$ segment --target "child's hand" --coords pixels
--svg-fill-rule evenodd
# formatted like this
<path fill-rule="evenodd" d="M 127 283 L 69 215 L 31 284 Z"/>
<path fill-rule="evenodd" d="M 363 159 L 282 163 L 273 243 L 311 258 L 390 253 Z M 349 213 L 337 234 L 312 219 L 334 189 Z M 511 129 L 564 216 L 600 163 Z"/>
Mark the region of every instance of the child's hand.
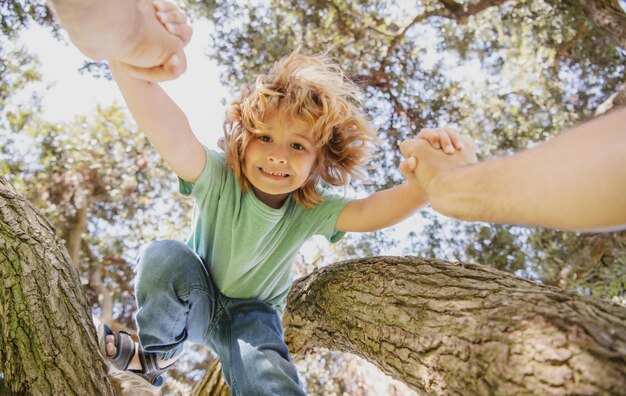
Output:
<path fill-rule="evenodd" d="M 192 30 L 191 26 L 187 24 L 187 16 L 173 2 L 165 0 L 155 0 L 153 3 L 155 8 L 156 16 L 166 30 L 181 39 L 185 45 L 190 41 L 192 34 Z"/>
<path fill-rule="evenodd" d="M 477 162 L 475 151 L 475 143 L 470 139 L 459 135 L 457 141 L 464 149 L 454 155 L 448 155 L 442 150 L 433 150 L 432 145 L 427 139 L 417 138 L 407 140 L 402 142 L 400 146 L 400 150 L 405 159 L 400 165 L 400 171 L 409 183 L 420 188 L 428 194 L 431 180 L 436 177 L 446 172 L 456 168 Z"/>
<path fill-rule="evenodd" d="M 111 62 L 111 66 L 116 68 L 117 72 L 126 74 L 134 79 L 146 81 L 157 82 L 171 80 L 181 75 L 186 69 L 186 58 L 184 52 L 181 50 L 168 58 L 162 65 L 149 68 L 143 68 L 134 66 L 121 62 Z M 187 24 L 187 16 L 173 3 L 166 0 L 155 0 L 153 4 L 155 12 L 156 22 L 161 24 L 166 31 L 182 41 L 182 47 L 186 46 L 190 41 L 192 34 L 192 30 L 191 26 Z"/>
<path fill-rule="evenodd" d="M 432 147 L 438 150 L 441 149 L 448 154 L 453 154 L 456 150 L 463 150 L 463 145 L 461 141 L 461 138 L 457 131 L 451 128 L 444 127 L 442 128 L 427 128 L 423 129 L 418 133 L 417 138 L 428 141 Z"/>

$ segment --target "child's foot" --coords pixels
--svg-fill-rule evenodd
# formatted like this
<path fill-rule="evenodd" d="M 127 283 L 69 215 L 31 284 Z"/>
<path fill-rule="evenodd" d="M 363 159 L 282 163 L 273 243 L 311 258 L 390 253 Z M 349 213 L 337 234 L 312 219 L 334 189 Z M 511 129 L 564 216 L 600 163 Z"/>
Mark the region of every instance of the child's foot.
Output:
<path fill-rule="evenodd" d="M 99 342 L 101 351 L 108 359 L 109 371 L 110 375 L 124 382 L 133 389 L 138 390 L 142 390 L 154 393 L 159 390 L 163 383 L 163 379 L 162 374 L 178 359 L 175 358 L 164 361 L 158 358 L 155 353 L 145 352 L 138 344 L 133 341 L 131 336 L 127 332 L 120 331 L 116 333 L 105 324 L 101 324 L 98 329 Z"/>
<path fill-rule="evenodd" d="M 106 346 L 106 352 L 108 357 L 114 357 L 117 353 L 117 349 L 115 340 L 115 336 L 112 334 L 110 334 L 105 336 Z M 128 366 L 128 370 L 142 370 L 141 363 L 139 358 L 139 354 L 135 352 L 134 356 Z M 175 357 L 168 360 L 163 360 L 157 357 L 156 359 L 158 367 L 168 367 L 177 361 L 178 357 Z M 135 343 L 135 351 L 138 351 L 140 347 L 138 343 Z"/>

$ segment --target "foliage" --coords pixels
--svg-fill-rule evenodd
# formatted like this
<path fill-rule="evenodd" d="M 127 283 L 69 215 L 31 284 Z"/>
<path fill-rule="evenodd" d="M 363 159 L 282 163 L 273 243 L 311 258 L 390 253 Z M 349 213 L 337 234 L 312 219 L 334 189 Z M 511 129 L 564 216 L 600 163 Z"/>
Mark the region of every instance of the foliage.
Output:
<path fill-rule="evenodd" d="M 33 22 L 45 26 L 50 26 L 54 31 L 58 31 L 58 26 L 53 20 L 51 11 L 48 6 L 46 0 L 0 0 L 0 30 L 3 36 L 14 38 L 19 31 L 27 27 Z"/>
<path fill-rule="evenodd" d="M 273 62 L 298 47 L 315 52 L 328 50 L 341 64 L 347 75 L 362 86 L 365 92 L 364 109 L 378 129 L 381 143 L 369 175 L 378 189 L 399 183 L 401 179 L 396 167 L 399 160 L 398 143 L 425 127 L 451 124 L 478 141 L 479 157 L 508 154 L 547 139 L 574 124 L 592 116 L 594 109 L 611 94 L 624 79 L 624 55 L 588 19 L 577 2 L 529 0 L 497 3 L 473 15 L 458 17 L 447 7 L 454 2 L 434 1 L 421 2 L 306 0 L 284 2 L 267 0 L 238 3 L 220 2 L 213 15 L 215 26 L 210 55 L 225 67 L 222 81 L 235 92 L 241 84 L 252 81 Z M 585 249 L 590 237 L 548 230 L 452 221 L 427 211 L 423 213 L 424 230 L 412 232 L 402 242 L 393 240 L 389 233 L 381 233 L 372 238 L 375 253 L 384 253 L 397 244 L 404 244 L 406 254 L 484 263 L 519 275 L 606 298 L 624 296 L 624 244 L 621 235 L 611 235 L 601 255 L 589 256 Z M 363 237 L 347 241 L 342 248 L 356 255 L 372 252 Z M 595 261 L 590 270 L 572 270 L 563 274 L 565 265 L 588 267 Z"/>
<path fill-rule="evenodd" d="M 472 2 L 484 7 L 460 9 L 469 2 L 426 0 L 421 2 L 313 0 L 256 0 L 238 1 L 196 0 L 183 3 L 193 18 L 211 18 L 215 27 L 208 54 L 223 66 L 222 82 L 234 92 L 267 70 L 270 64 L 297 47 L 314 52 L 329 51 L 349 77 L 364 88 L 363 108 L 378 129 L 381 142 L 369 173 L 372 185 L 353 185 L 357 190 L 383 188 L 400 183 L 398 144 L 405 138 L 414 136 L 422 127 L 453 125 L 478 141 L 479 156 L 505 155 L 540 142 L 587 118 L 624 81 L 624 54 L 585 17 L 578 1 L 535 0 Z M 75 224 L 81 196 L 88 196 L 88 223 L 82 234 L 82 248 L 78 265 L 95 314 L 99 314 L 102 288 L 95 286 L 94 271 L 99 270 L 107 292 L 112 294 L 115 318 L 131 328 L 133 307 L 130 279 L 133 259 L 140 242 L 159 237 L 181 238 L 186 232 L 189 201 L 182 201 L 175 192 L 176 182 L 124 111 L 117 107 L 99 108 L 68 123 L 51 123 L 39 118 L 41 81 L 37 58 L 10 43 L 19 32 L 33 22 L 56 29 L 44 0 L 0 1 L 0 169 L 27 198 L 38 205 L 66 239 Z M 383 232 L 365 236 L 350 236 L 332 251 L 321 251 L 308 267 L 324 265 L 339 258 L 382 254 L 402 247 L 407 254 L 489 264 L 499 269 L 586 294 L 623 301 L 626 294 L 625 234 L 587 235 L 521 227 L 450 221 L 428 210 L 421 213 L 421 227 L 397 238 L 397 233 Z M 359 376 L 350 357 L 322 351 L 305 366 L 305 379 L 312 395 L 358 391 Z M 181 369 L 179 380 L 190 383 L 201 374 L 202 359 L 196 358 Z M 108 71 L 99 64 L 86 64 L 85 71 L 106 76 Z M 354 374 L 351 383 L 346 376 L 328 374 L 333 366 Z M 192 349 L 192 356 L 205 355 L 207 351 Z M 304 259 L 296 274 L 307 272 Z"/>
<path fill-rule="evenodd" d="M 39 97 L 35 92 L 28 98 L 20 97 L 27 89 L 37 85 L 41 80 L 41 75 L 39 71 L 39 60 L 22 48 L 18 48 L 5 37 L 0 37 L 0 128 L 7 129 L 16 132 L 23 128 L 34 112 L 39 111 Z"/>
<path fill-rule="evenodd" d="M 451 124 L 478 140 L 479 156 L 503 155 L 535 144 L 592 115 L 596 107 L 610 95 L 624 79 L 624 56 L 590 21 L 576 2 L 526 0 L 485 7 L 480 13 L 460 15 L 450 2 L 426 1 L 415 4 L 386 1 L 350 2 L 309 0 L 281 2 L 267 0 L 239 4 L 219 3 L 214 15 L 216 30 L 213 38 L 211 55 L 226 67 L 222 80 L 233 89 L 267 69 L 269 65 L 291 49 L 301 47 L 313 51 L 330 50 L 350 77 L 363 86 L 366 96 L 364 108 L 378 129 L 382 142 L 370 174 L 379 189 L 398 183 L 401 178 L 395 168 L 399 159 L 398 144 L 424 127 Z M 582 248 L 585 240 L 568 234 L 518 227 L 452 222 L 426 214 L 424 235 L 412 251 L 493 264 L 497 268 L 540 279 L 547 279 Z M 572 256 L 558 258 L 564 251 Z M 551 248 L 560 243 L 561 251 Z"/>
<path fill-rule="evenodd" d="M 78 264 L 86 283 L 96 262 L 103 264 L 109 289 L 124 296 L 124 304 L 117 309 L 132 311 L 132 294 L 129 284 L 133 254 L 141 243 L 150 237 L 170 235 L 184 227 L 189 203 L 181 203 L 174 192 L 175 180 L 145 139 L 118 106 L 97 109 L 91 115 L 80 116 L 70 124 L 50 124 L 42 120 L 36 120 L 22 130 L 22 138 L 27 141 L 29 162 L 37 166 L 25 166 L 10 176 L 13 182 L 30 201 L 37 205 L 52 222 L 61 236 L 66 238 L 73 226 L 81 198 L 88 201 L 88 224 L 82 235 L 84 247 Z M 14 146 L 11 155 L 4 159 L 5 164 L 15 164 L 27 154 Z M 97 303 L 97 296 L 87 290 L 93 303 Z M 162 214 L 156 217 L 153 208 L 161 207 Z M 131 315 L 121 315 L 127 322 Z"/>

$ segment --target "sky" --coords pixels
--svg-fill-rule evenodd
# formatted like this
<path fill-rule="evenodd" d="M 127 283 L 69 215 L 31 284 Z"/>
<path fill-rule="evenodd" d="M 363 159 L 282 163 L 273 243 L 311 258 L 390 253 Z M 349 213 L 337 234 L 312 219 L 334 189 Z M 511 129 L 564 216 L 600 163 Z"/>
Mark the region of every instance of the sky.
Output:
<path fill-rule="evenodd" d="M 123 99 L 114 82 L 95 78 L 87 74 L 81 74 L 77 71 L 88 59 L 70 43 L 62 30 L 65 42 L 57 40 L 45 29 L 35 24 L 21 33 L 17 42 L 39 57 L 44 84 L 51 86 L 48 90 L 39 93 L 42 97 L 42 117 L 50 122 L 69 122 L 77 115 L 88 114 L 99 105 L 106 106 L 115 102 L 124 106 Z M 230 94 L 219 82 L 219 67 L 205 55 L 211 26 L 207 21 L 197 20 L 193 22 L 194 34 L 186 50 L 188 70 L 176 80 L 160 84 L 181 108 L 188 118 L 192 129 L 201 142 L 212 148 L 216 148 L 217 139 L 222 135 L 222 126 L 224 110 L 223 100 L 230 100 Z M 319 249 L 325 250 L 329 243 L 322 237 L 317 235 L 300 249 L 304 259 L 311 262 Z M 381 389 L 387 389 L 388 377 L 375 370 L 369 374 L 378 377 L 374 384 Z M 398 227 L 400 235 L 405 235 L 407 229 L 415 229 L 419 220 L 415 218 L 406 221 Z M 359 370 L 369 365 L 364 360 Z M 388 254 L 402 254 L 398 251 Z"/>
<path fill-rule="evenodd" d="M 64 31 L 65 43 L 55 39 L 49 31 L 33 23 L 33 26 L 21 34 L 18 42 L 40 57 L 41 69 L 45 83 L 52 83 L 52 87 L 47 92 L 43 92 L 43 117 L 50 121 L 70 121 L 75 115 L 90 113 L 98 104 L 106 106 L 114 102 L 124 105 L 124 101 L 114 82 L 78 73 L 78 69 L 89 60 L 70 44 Z M 194 132 L 203 143 L 211 147 L 216 147 L 216 141 L 222 134 L 222 125 L 224 110 L 222 99 L 229 99 L 228 91 L 219 83 L 219 71 L 217 65 L 205 55 L 205 49 L 209 41 L 210 24 L 202 19 L 194 22 L 194 34 L 186 50 L 188 61 L 188 70 L 179 79 L 161 84 L 164 89 L 184 111 L 188 118 Z"/>
<path fill-rule="evenodd" d="M 17 42 L 39 57 L 44 84 L 51 85 L 49 89 L 39 93 L 42 97 L 43 118 L 50 122 L 70 122 L 76 115 L 89 113 L 99 105 L 106 106 L 115 103 L 125 106 L 124 101 L 114 82 L 86 74 L 79 74 L 78 69 L 89 59 L 80 53 L 69 41 L 64 31 L 60 31 L 65 40 L 60 42 L 47 30 L 33 23 L 30 28 L 22 32 Z M 172 81 L 161 83 L 163 88 L 181 108 L 188 118 L 193 131 L 201 142 L 211 148 L 217 148 L 217 139 L 222 136 L 222 125 L 224 117 L 224 101 L 230 100 L 231 96 L 227 89 L 219 83 L 219 66 L 206 55 L 211 29 L 210 23 L 204 20 L 194 20 L 193 24 L 194 34 L 185 51 L 188 63 L 187 71 L 180 77 Z M 406 233 L 411 230 L 418 231 L 423 227 L 420 215 L 412 217 L 397 225 L 392 233 L 401 240 L 406 238 Z M 326 246 L 327 242 L 320 237 L 304 246 L 306 257 L 318 248 Z M 402 254 L 408 246 L 402 244 L 384 254 Z M 349 189 L 346 195 L 358 198 L 363 197 L 366 193 Z"/>

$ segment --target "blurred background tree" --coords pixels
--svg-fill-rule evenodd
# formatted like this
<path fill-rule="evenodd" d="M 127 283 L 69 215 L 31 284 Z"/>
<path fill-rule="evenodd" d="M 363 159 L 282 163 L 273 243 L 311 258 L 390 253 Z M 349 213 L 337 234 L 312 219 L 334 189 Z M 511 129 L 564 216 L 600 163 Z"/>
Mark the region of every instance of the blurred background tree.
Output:
<path fill-rule="evenodd" d="M 235 96 L 242 84 L 249 83 L 281 57 L 298 47 L 308 52 L 329 51 L 350 78 L 364 88 L 363 107 L 378 130 L 381 141 L 369 172 L 369 183 L 353 183 L 356 193 L 384 188 L 400 182 L 398 145 L 402 140 L 416 135 L 421 128 L 449 125 L 476 139 L 480 157 L 509 154 L 543 141 L 587 118 L 625 81 L 625 52 L 606 31 L 593 22 L 589 4 L 608 3 L 624 19 L 624 1 L 592 2 L 541 0 L 501 1 L 428 0 L 417 2 L 343 0 L 241 1 L 233 2 L 209 0 L 181 2 L 192 18 L 208 18 L 213 26 L 207 54 L 223 67 L 221 80 Z M 1 1 L 0 53 L 0 170 L 23 195 L 41 208 L 62 236 L 80 273 L 95 316 L 126 328 L 133 328 L 132 270 L 138 245 L 153 238 L 181 238 L 187 233 L 189 202 L 177 196 L 175 180 L 144 139 L 125 110 L 116 106 L 97 108 L 67 124 L 50 123 L 40 117 L 41 68 L 35 56 L 10 44 L 20 31 L 34 23 L 50 27 L 51 34 L 58 32 L 44 1 Z M 535 228 L 456 222 L 428 210 L 419 213 L 421 228 L 413 230 L 400 229 L 348 237 L 330 250 L 319 251 L 317 257 L 298 260 L 297 273 L 344 258 L 395 253 L 487 264 L 531 279 L 624 304 L 626 279 L 626 233 L 576 234 Z M 406 394 L 410 391 L 395 383 L 382 390 L 370 374 L 358 374 L 366 364 L 347 355 L 323 351 L 297 364 L 311 394 Z M 185 394 L 202 375 L 208 351 L 194 347 L 167 385 L 171 394 Z"/>

